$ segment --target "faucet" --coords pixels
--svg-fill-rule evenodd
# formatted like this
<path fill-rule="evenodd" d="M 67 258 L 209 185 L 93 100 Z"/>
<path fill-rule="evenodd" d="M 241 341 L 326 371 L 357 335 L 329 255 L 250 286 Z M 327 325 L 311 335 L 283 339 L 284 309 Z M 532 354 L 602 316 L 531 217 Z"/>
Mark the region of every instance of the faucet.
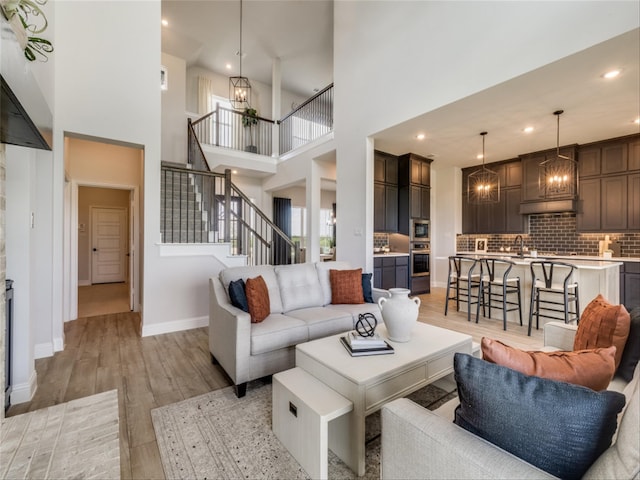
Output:
<path fill-rule="evenodd" d="M 518 256 L 522 258 L 524 257 L 524 252 L 523 239 L 522 235 L 517 235 L 514 240 L 514 245 L 517 245 L 519 248 Z"/>

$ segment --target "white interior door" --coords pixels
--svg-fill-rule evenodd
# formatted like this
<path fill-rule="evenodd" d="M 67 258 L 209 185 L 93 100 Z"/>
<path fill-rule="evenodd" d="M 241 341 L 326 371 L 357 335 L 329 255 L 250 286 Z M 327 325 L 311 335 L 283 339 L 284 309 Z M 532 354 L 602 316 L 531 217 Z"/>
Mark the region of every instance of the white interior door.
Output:
<path fill-rule="evenodd" d="M 130 310 L 135 311 L 136 293 L 137 293 L 135 287 L 136 283 L 135 274 L 135 264 L 137 256 L 135 250 L 135 221 L 137 220 L 135 216 L 134 193 L 132 190 L 130 193 L 129 238 L 129 255 L 128 260 L 130 296 Z"/>
<path fill-rule="evenodd" d="M 91 207 L 92 235 L 91 241 L 92 247 L 92 257 L 91 280 L 92 284 L 122 282 L 126 280 L 127 271 L 126 267 L 127 237 L 126 208 L 111 208 Z"/>

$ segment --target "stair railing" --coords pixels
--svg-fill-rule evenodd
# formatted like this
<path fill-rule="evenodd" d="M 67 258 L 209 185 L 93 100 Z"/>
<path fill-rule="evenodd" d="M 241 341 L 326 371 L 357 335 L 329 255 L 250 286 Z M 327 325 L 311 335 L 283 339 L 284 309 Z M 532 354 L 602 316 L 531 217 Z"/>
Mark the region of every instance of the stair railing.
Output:
<path fill-rule="evenodd" d="M 195 170 L 195 166 L 199 161 L 195 156 L 193 169 L 162 165 L 162 182 L 161 186 L 162 200 L 161 230 L 164 243 L 213 243 L 224 242 L 230 244 L 232 255 L 246 255 L 248 265 L 300 263 L 301 259 L 299 244 L 295 243 L 262 212 L 231 180 L 231 171 L 227 170 L 222 174 L 206 171 Z"/>

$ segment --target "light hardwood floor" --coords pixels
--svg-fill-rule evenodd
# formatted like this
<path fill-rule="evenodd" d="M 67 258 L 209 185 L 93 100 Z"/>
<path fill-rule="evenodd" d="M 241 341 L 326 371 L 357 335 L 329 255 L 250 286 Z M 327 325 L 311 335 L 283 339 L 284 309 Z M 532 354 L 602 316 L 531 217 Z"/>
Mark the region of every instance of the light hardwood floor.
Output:
<path fill-rule="evenodd" d="M 119 313 L 79 319 L 65 324 L 66 345 L 65 350 L 45 359 L 37 360 L 38 388 L 31 402 L 15 405 L 9 409 L 8 417 L 113 389 L 118 389 L 120 425 L 121 478 L 164 479 L 150 413 L 152 409 L 228 386 L 229 380 L 220 368 L 211 364 L 208 348 L 208 328 L 202 328 L 162 335 L 140 338 L 140 317 L 135 313 Z M 535 332 L 527 338 L 525 326 L 509 325 L 507 332 L 502 331 L 502 321 L 480 318 L 479 324 L 467 322 L 465 314 L 455 312 L 455 307 L 450 309 L 448 316 L 444 316 L 444 289 L 436 289 L 430 294 L 421 296 L 420 321 L 471 334 L 478 343 L 482 336 L 488 336 L 520 348 L 535 349 L 542 345 L 542 330 Z"/>

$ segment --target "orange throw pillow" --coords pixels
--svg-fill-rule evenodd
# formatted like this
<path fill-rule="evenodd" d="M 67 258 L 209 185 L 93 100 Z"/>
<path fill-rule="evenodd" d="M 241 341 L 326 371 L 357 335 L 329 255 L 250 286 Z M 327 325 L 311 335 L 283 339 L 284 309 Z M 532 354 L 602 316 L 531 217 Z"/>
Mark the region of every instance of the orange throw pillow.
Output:
<path fill-rule="evenodd" d="M 496 364 L 510 368 L 526 375 L 530 375 L 584 386 L 597 391 L 606 390 L 615 372 L 614 359 L 617 347 L 600 348 L 593 350 L 584 350 L 569 352 L 559 351 L 555 352 L 525 351 L 513 348 L 498 341 L 483 337 L 481 343 L 483 359 Z"/>
<path fill-rule="evenodd" d="M 252 323 L 261 323 L 270 313 L 270 305 L 268 289 L 262 276 L 251 279 L 247 279 L 245 289 L 249 311 Z"/>
<path fill-rule="evenodd" d="M 624 305 L 612 305 L 600 294 L 592 300 L 581 315 L 574 341 L 573 351 L 579 350 L 609 347 L 613 345 L 617 348 L 615 362 L 616 370 L 619 365 L 630 330 L 630 316 Z"/>
<path fill-rule="evenodd" d="M 332 269 L 329 271 L 330 275 L 330 283 L 332 295 L 331 304 L 364 304 L 364 298 L 362 284 L 362 268 L 354 270 L 338 270 Z"/>

